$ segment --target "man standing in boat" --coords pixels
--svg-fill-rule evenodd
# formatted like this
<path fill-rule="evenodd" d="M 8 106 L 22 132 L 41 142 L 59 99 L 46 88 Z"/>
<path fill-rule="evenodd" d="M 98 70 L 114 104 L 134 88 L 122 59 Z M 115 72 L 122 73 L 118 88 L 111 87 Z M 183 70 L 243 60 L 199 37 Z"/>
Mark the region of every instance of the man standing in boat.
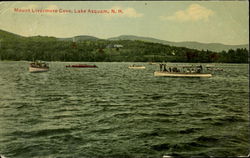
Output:
<path fill-rule="evenodd" d="M 162 66 L 164 65 L 160 63 L 159 66 L 160 64 L 160 71 L 162 71 Z"/>
<path fill-rule="evenodd" d="M 203 69 L 201 64 L 200 67 L 201 71 Z"/>
<path fill-rule="evenodd" d="M 197 73 L 201 73 L 202 71 L 202 65 L 200 65 L 197 71 Z"/>
<path fill-rule="evenodd" d="M 164 64 L 164 70 L 162 71 L 167 71 L 166 66 L 166 64 Z"/>

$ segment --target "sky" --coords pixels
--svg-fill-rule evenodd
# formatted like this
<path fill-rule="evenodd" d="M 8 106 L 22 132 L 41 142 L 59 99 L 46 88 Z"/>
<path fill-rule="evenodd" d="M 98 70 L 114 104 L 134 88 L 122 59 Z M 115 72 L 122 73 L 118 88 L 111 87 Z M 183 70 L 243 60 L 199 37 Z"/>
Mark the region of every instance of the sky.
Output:
<path fill-rule="evenodd" d="M 66 37 L 71 37 L 79 35 L 89 35 L 104 39 L 124 35 L 131 35 L 155 38 L 174 42 L 193 41 L 205 43 L 220 43 L 232 45 L 245 44 L 249 43 L 249 1 L 72 1 L 54 1 L 40 2 L 42 1 L 10 2 L 0 2 L 0 29 L 18 34 L 24 36 L 34 36 L 39 35 L 43 36 Z M 56 11 L 58 12 L 39 12 L 37 11 Z M 75 13 L 80 10 L 83 11 L 80 13 Z"/>

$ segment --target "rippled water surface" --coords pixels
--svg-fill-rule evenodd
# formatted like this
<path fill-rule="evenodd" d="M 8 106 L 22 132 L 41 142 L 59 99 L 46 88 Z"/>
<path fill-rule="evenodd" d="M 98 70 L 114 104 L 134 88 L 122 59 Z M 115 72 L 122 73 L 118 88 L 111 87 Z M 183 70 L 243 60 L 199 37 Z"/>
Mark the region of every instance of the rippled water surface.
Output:
<path fill-rule="evenodd" d="M 42 73 L 28 73 L 28 62 L 0 62 L 0 154 L 4 155 L 9 158 L 28 158 L 32 157 L 55 158 L 106 157 L 160 157 L 168 155 L 196 156 L 200 155 L 219 156 L 241 156 L 249 154 L 249 136 L 248 126 L 249 105 L 248 64 L 214 64 L 225 71 L 213 72 L 213 78 L 180 78 L 154 77 L 153 72 L 159 68 L 155 65 L 150 65 L 146 63 L 134 63 L 146 66 L 145 70 L 132 70 L 127 67 L 133 63 L 89 63 L 96 64 L 98 68 L 81 69 L 77 68 L 68 68 L 64 66 L 74 63 L 50 62 L 50 71 Z"/>

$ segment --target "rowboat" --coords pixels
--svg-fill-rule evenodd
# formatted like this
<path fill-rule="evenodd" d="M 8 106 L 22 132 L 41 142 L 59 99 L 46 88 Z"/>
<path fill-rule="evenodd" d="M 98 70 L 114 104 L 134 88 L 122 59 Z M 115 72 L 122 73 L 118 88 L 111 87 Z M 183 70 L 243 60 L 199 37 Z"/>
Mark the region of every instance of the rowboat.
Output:
<path fill-rule="evenodd" d="M 29 72 L 33 72 L 31 73 L 38 72 L 44 72 L 49 71 L 49 67 L 47 63 L 39 61 L 34 62 L 30 63 L 29 70 Z"/>
<path fill-rule="evenodd" d="M 160 71 L 156 71 L 154 72 L 154 76 L 171 77 L 212 77 L 212 75 L 211 73 L 207 73 L 203 71 L 203 67 L 201 65 L 199 66 L 180 66 L 182 67 L 174 66 L 168 66 L 168 68 L 167 69 L 166 64 L 159 64 L 160 66 Z"/>
<path fill-rule="evenodd" d="M 145 69 L 145 66 L 139 66 L 133 65 L 128 67 L 130 69 Z"/>
<path fill-rule="evenodd" d="M 157 65 L 157 63 L 150 62 L 147 64 L 152 65 Z"/>
<path fill-rule="evenodd" d="M 95 65 L 89 65 L 83 64 L 79 64 L 77 65 L 68 65 L 65 67 L 78 68 L 97 68 L 97 66 Z"/>
<path fill-rule="evenodd" d="M 208 71 L 223 71 L 223 69 L 222 68 L 210 67 L 206 67 Z"/>

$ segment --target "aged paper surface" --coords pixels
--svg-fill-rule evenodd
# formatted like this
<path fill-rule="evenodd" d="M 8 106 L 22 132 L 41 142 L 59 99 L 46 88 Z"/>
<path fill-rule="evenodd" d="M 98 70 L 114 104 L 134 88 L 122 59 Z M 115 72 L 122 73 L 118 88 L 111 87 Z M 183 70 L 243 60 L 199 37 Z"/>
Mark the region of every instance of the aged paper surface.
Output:
<path fill-rule="evenodd" d="M 249 152 L 249 76 L 248 72 L 249 50 L 249 1 L 80 1 L 12 2 L 2 1 L 0 7 L 0 156 L 8 158 L 21 158 L 25 157 L 36 158 L 111 157 L 153 157 L 230 156 L 247 156 Z"/>

